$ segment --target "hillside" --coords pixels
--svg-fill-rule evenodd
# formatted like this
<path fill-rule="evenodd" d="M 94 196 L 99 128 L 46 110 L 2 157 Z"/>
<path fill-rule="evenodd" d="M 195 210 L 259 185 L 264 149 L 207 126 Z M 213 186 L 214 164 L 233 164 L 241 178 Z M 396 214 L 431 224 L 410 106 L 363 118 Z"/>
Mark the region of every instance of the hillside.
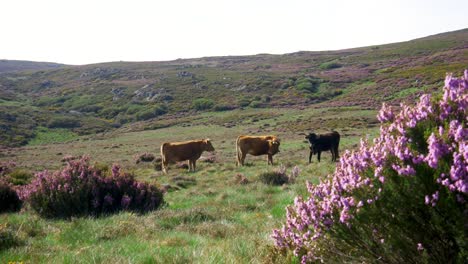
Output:
<path fill-rule="evenodd" d="M 196 111 L 227 111 L 244 108 L 291 108 L 356 106 L 367 109 L 376 109 L 384 100 L 395 104 L 402 100 L 412 100 L 418 95 L 440 87 L 441 77 L 447 72 L 453 72 L 459 75 L 468 66 L 468 29 L 464 29 L 399 43 L 335 51 L 312 52 L 304 51 L 282 55 L 261 54 L 252 56 L 209 57 L 161 62 L 115 62 L 44 70 L 4 73 L 0 75 L 0 145 L 11 146 L 26 144 L 42 133 L 57 133 L 58 140 L 76 135 L 89 134 L 121 128 L 125 131 L 151 129 L 169 126 L 182 122 Z"/>
<path fill-rule="evenodd" d="M 9 72 L 21 71 L 30 70 L 44 70 L 58 68 L 63 67 L 66 65 L 56 63 L 46 62 L 23 61 L 18 60 L 0 60 L 0 73 Z"/>

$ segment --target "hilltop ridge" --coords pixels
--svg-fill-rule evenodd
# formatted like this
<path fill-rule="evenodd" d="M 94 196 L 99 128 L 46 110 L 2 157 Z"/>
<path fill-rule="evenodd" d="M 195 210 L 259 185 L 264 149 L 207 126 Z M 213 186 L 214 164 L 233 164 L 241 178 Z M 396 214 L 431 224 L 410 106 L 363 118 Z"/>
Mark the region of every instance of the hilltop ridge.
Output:
<path fill-rule="evenodd" d="M 356 106 L 375 110 L 383 102 L 395 104 L 403 100 L 411 100 L 423 93 L 431 92 L 440 87 L 441 77 L 447 72 L 453 72 L 459 75 L 468 65 L 468 28 L 398 43 L 331 51 L 302 51 L 281 55 L 261 54 L 250 56 L 207 57 L 158 62 L 113 62 L 76 66 L 66 66 L 62 64 L 18 63 L 15 71 L 4 72 L 15 67 L 0 67 L 4 71 L 0 76 L 0 145 L 11 146 L 26 144 L 43 127 L 51 129 L 65 129 L 78 134 L 91 134 L 125 126 L 150 129 L 169 125 L 179 117 L 198 111 L 226 111 L 243 108 L 267 108 L 286 107 L 291 108 Z"/>

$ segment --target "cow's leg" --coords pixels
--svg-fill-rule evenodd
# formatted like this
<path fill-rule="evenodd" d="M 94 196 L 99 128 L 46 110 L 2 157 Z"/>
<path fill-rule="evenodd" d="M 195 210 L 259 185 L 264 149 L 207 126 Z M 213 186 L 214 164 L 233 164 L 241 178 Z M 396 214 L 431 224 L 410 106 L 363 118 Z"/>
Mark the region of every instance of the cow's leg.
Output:
<path fill-rule="evenodd" d="M 196 167 L 196 160 L 194 160 L 192 161 L 193 165 L 193 170 L 195 173 Z"/>
<path fill-rule="evenodd" d="M 162 164 L 160 165 L 162 165 L 162 169 L 164 174 L 168 174 L 167 173 L 168 162 L 164 160 L 163 160 Z"/>
<path fill-rule="evenodd" d="M 187 160 L 188 168 L 188 172 L 192 171 L 191 170 L 192 166 L 191 160 Z"/>
<path fill-rule="evenodd" d="M 330 150 L 332 158 L 331 160 L 332 162 L 335 161 L 335 155 L 334 150 L 332 147 Z"/>
<path fill-rule="evenodd" d="M 313 154 L 312 150 L 310 150 L 309 159 L 309 163 L 310 165 L 311 161 Z"/>
<path fill-rule="evenodd" d="M 335 148 L 335 162 L 338 161 L 339 157 L 339 155 L 338 144 Z"/>
<path fill-rule="evenodd" d="M 240 161 L 240 165 L 243 166 L 244 166 L 244 162 L 246 157 L 246 154 L 245 153 L 241 153 Z"/>
<path fill-rule="evenodd" d="M 317 154 L 318 162 L 320 162 L 321 151 L 318 151 Z"/>
<path fill-rule="evenodd" d="M 267 154 L 267 165 L 271 164 L 272 166 L 273 164 L 273 159 L 271 154 Z"/>

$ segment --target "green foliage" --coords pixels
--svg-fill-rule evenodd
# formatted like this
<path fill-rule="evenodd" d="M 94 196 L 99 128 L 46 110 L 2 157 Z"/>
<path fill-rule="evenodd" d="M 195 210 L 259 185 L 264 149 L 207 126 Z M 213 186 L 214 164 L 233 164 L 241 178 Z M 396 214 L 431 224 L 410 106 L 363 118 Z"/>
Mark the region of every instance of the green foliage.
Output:
<path fill-rule="evenodd" d="M 53 129 L 42 127 L 38 127 L 35 131 L 35 135 L 33 139 L 31 139 L 28 143 L 28 145 L 39 145 L 53 143 L 65 142 L 73 140 L 77 138 L 77 135 L 69 130 L 64 128 L 53 128 Z"/>
<path fill-rule="evenodd" d="M 167 111 L 166 107 L 158 105 L 154 106 L 153 106 L 146 110 L 142 110 L 142 111 L 137 113 L 136 115 L 136 119 L 139 121 L 151 119 L 164 114 L 168 112 Z"/>
<path fill-rule="evenodd" d="M 198 111 L 205 110 L 211 109 L 214 105 L 214 101 L 212 99 L 202 98 L 198 98 L 200 99 L 195 99 L 192 104 L 192 107 L 196 110 L 200 110 Z"/>
<path fill-rule="evenodd" d="M 240 107 L 244 107 L 248 106 L 251 102 L 251 100 L 247 98 L 240 98 L 238 101 L 239 108 Z"/>
<path fill-rule="evenodd" d="M 119 113 L 127 111 L 128 105 L 124 105 L 126 106 L 113 106 L 102 109 L 99 113 L 99 115 L 105 118 L 109 118 L 108 119 L 116 117 Z"/>
<path fill-rule="evenodd" d="M 259 101 L 252 101 L 251 103 L 250 101 L 249 107 L 254 108 L 258 108 L 262 106 L 262 103 Z"/>
<path fill-rule="evenodd" d="M 213 110 L 218 112 L 231 110 L 235 107 L 225 104 L 218 104 L 213 107 Z"/>
<path fill-rule="evenodd" d="M 57 117 L 53 117 L 47 124 L 47 127 L 50 128 L 75 128 L 81 126 L 80 121 L 75 117 L 59 116 L 55 116 Z"/>
<path fill-rule="evenodd" d="M 326 258 L 331 261 L 340 261 L 342 257 L 337 256 L 336 252 L 349 252 L 349 259 L 358 257 L 363 260 L 371 260 L 379 256 L 384 263 L 401 263 L 410 261 L 416 263 L 433 263 L 437 260 L 444 260 L 448 263 L 462 263 L 468 256 L 466 237 L 464 232 L 465 218 L 462 205 L 458 204 L 455 196 L 444 191 L 439 194 L 438 208 L 433 208 L 423 203 L 426 193 L 433 191 L 437 188 L 433 183 L 433 178 L 438 176 L 426 165 L 416 167 L 416 176 L 403 179 L 391 170 L 386 171 L 387 179 L 378 200 L 373 204 L 362 208 L 348 226 L 342 225 L 337 225 L 330 229 L 330 240 L 324 242 L 321 246 L 324 250 Z M 424 251 L 418 251 L 415 246 L 421 242 L 424 246 Z M 361 249 L 358 254 L 351 253 L 357 246 Z M 334 244 L 334 250 L 327 249 L 328 243 Z M 361 196 L 365 194 L 356 193 L 357 201 Z"/>
<path fill-rule="evenodd" d="M 33 176 L 33 173 L 27 170 L 23 169 L 14 169 L 14 170 L 9 173 L 8 173 L 6 178 L 9 183 L 13 185 L 24 185 L 28 184 Z"/>
<path fill-rule="evenodd" d="M 9 228 L 4 224 L 0 222 L 0 253 L 4 250 L 13 247 L 19 246 L 21 243 L 21 241 L 17 236 L 14 231 Z"/>
<path fill-rule="evenodd" d="M 319 67 L 321 69 L 326 70 L 338 68 L 342 67 L 342 65 L 336 62 L 333 61 L 331 62 L 322 63 Z"/>
<path fill-rule="evenodd" d="M 296 80 L 294 85 L 298 90 L 312 93 L 316 92 L 320 84 L 320 80 L 311 78 L 309 77 L 304 77 Z"/>

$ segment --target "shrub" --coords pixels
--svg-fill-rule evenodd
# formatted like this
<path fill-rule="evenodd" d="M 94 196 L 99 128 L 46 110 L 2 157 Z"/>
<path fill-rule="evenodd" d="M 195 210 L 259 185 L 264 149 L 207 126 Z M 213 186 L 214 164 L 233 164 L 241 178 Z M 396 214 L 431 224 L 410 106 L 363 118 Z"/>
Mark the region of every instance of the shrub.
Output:
<path fill-rule="evenodd" d="M 307 188 L 310 196 L 305 199 L 296 196 L 293 206 L 287 207 L 287 223 L 279 230 L 274 230 L 272 236 L 278 248 L 292 250 L 302 263 L 311 261 L 385 263 L 462 263 L 468 258 L 468 249 L 466 233 L 468 178 L 468 131 L 466 124 L 468 105 L 468 70 L 463 79 L 457 79 L 448 74 L 445 82 L 444 93 L 440 100 L 431 100 L 431 95 L 423 95 L 415 107 L 402 105 L 398 114 L 384 104 L 378 115 L 381 125 L 379 137 L 374 140 L 373 147 L 362 139 L 360 148 L 354 152 L 346 151 L 334 173 L 315 186 L 307 182 Z"/>
<path fill-rule="evenodd" d="M 21 243 L 20 239 L 17 237 L 16 233 L 11 230 L 11 229 L 7 227 L 7 224 L 0 224 L 0 253 L 2 249 L 6 249 L 20 245 Z"/>
<path fill-rule="evenodd" d="M 81 126 L 79 120 L 75 119 L 77 118 L 69 117 L 54 117 L 47 123 L 47 127 L 52 128 L 72 128 L 79 127 Z"/>
<path fill-rule="evenodd" d="M 200 98 L 195 100 L 194 99 L 192 106 L 195 110 L 207 110 L 212 108 L 214 104 L 213 100 L 204 98 Z"/>
<path fill-rule="evenodd" d="M 136 119 L 139 121 L 151 119 L 164 114 L 167 113 L 167 109 L 165 107 L 161 106 L 154 106 L 149 109 L 141 111 L 136 114 Z"/>
<path fill-rule="evenodd" d="M 245 107 L 249 105 L 251 101 L 251 100 L 246 98 L 242 98 L 238 100 L 238 103 L 239 107 Z"/>
<path fill-rule="evenodd" d="M 310 93 L 316 92 L 320 84 L 320 81 L 316 79 L 308 78 L 300 78 L 295 81 L 295 88 L 301 91 L 312 92 Z"/>
<path fill-rule="evenodd" d="M 265 184 L 272 185 L 281 185 L 289 183 L 293 183 L 300 172 L 300 169 L 296 166 L 294 167 L 289 175 L 286 172 L 286 168 L 284 165 L 280 165 L 280 167 L 274 170 L 274 171 L 261 173 L 258 177 L 259 177 L 259 180 Z"/>
<path fill-rule="evenodd" d="M 6 178 L 7 181 L 13 185 L 24 185 L 28 184 L 33 176 L 33 173 L 29 171 L 22 169 L 16 169 L 11 172 L 10 172 Z"/>
<path fill-rule="evenodd" d="M 235 107 L 229 105 L 223 104 L 218 104 L 213 107 L 213 110 L 218 112 L 231 110 L 235 108 Z"/>
<path fill-rule="evenodd" d="M 20 195 L 22 199 L 28 202 L 35 211 L 43 217 L 54 218 L 69 218 L 73 216 L 84 216 L 91 215 L 98 216 L 104 214 L 112 213 L 124 210 L 142 213 L 156 209 L 163 204 L 163 196 L 161 191 L 153 185 L 136 181 L 132 175 L 123 172 L 119 166 L 114 163 L 111 175 L 107 176 L 103 175 L 101 170 L 89 165 L 89 157 L 84 157 L 79 160 L 72 160 L 68 161 L 66 167 L 59 171 L 52 173 L 45 171 L 38 173 L 30 184 L 21 189 Z"/>
<path fill-rule="evenodd" d="M 249 106 L 252 108 L 260 108 L 262 105 L 263 104 L 259 101 L 254 101 L 250 102 Z"/>
<path fill-rule="evenodd" d="M 134 159 L 135 159 L 136 164 L 139 164 L 141 162 L 153 162 L 151 161 L 155 160 L 155 156 L 153 154 L 149 153 L 141 153 L 143 154 L 136 155 Z"/>
<path fill-rule="evenodd" d="M 0 213 L 4 212 L 13 211 L 18 211 L 21 207 L 22 204 L 16 192 L 10 184 L 0 179 Z"/>
<path fill-rule="evenodd" d="M 336 62 L 327 62 L 322 64 L 318 67 L 321 69 L 324 69 L 325 70 L 338 68 L 342 67 L 342 65 Z"/>
<path fill-rule="evenodd" d="M 239 174 L 236 174 L 233 178 L 234 183 L 237 184 L 244 185 L 249 183 L 249 181 L 243 174 L 237 173 Z"/>

